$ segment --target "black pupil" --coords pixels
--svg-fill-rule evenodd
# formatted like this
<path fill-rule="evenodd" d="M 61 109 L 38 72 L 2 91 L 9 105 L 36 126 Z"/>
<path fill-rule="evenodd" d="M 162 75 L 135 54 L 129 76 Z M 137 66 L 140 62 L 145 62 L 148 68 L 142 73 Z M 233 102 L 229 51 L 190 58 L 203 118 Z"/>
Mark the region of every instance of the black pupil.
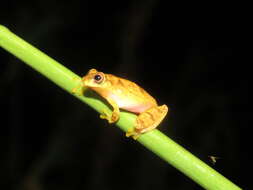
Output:
<path fill-rule="evenodd" d="M 95 75 L 94 79 L 97 81 L 100 81 L 102 77 L 99 75 Z"/>

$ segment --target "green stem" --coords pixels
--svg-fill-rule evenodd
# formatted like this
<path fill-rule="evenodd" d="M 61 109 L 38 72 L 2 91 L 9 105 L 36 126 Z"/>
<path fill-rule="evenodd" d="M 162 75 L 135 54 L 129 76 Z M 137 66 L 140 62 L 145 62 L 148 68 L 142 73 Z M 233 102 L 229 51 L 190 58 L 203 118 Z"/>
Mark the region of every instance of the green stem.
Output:
<path fill-rule="evenodd" d="M 240 188 L 227 179 L 203 162 L 179 145 L 158 130 L 156 129 L 140 136 L 137 140 L 139 142 L 147 148 L 182 172 L 204 188 L 211 190 L 239 190 Z M 0 46 L 14 55 L 62 88 L 93 108 L 99 112 L 102 110 L 110 111 L 110 108 L 94 95 L 90 96 L 84 96 L 77 93 L 73 94 L 72 89 L 80 85 L 80 77 L 75 74 L 60 64 L 56 61 L 40 51 L 17 36 L 0 24 Z M 136 117 L 134 114 L 123 112 L 120 113 L 120 120 L 115 124 L 124 131 L 126 131 L 134 126 L 133 124 Z"/>

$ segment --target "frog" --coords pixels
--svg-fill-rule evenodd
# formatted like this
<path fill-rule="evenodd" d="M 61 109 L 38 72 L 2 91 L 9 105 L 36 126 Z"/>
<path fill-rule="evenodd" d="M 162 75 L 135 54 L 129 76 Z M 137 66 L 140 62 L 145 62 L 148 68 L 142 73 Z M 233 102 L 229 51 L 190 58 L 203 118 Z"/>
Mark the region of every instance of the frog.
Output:
<path fill-rule="evenodd" d="M 95 69 L 90 69 L 86 75 L 82 77 L 81 82 L 81 86 L 89 89 L 96 92 L 100 96 L 107 101 L 112 108 L 112 113 L 108 114 L 103 110 L 99 118 L 108 120 L 109 123 L 114 123 L 118 121 L 120 116 L 120 110 L 124 110 L 133 113 L 137 115 L 134 125 L 134 127 L 126 132 L 126 137 L 132 137 L 136 140 L 142 134 L 150 131 L 156 128 L 162 121 L 168 113 L 168 106 L 164 104 L 165 105 L 158 106 L 157 101 L 146 91 L 137 84 L 131 81 L 111 74 L 107 74 L 102 72 Z"/>

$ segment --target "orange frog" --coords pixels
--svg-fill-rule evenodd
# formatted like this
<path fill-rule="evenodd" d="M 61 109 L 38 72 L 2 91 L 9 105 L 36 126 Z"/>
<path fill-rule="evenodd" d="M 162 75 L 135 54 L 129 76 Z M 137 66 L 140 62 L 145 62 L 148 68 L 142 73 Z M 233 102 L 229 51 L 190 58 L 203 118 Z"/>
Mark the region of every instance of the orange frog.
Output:
<path fill-rule="evenodd" d="M 113 110 L 112 114 L 110 115 L 103 113 L 99 116 L 103 119 L 107 119 L 110 123 L 114 123 L 119 119 L 120 111 L 119 109 L 121 109 L 138 114 L 138 116 L 135 123 L 134 128 L 126 133 L 126 137 L 132 136 L 136 140 L 139 136 L 141 134 L 156 128 L 166 115 L 168 111 L 168 107 L 166 105 L 158 106 L 156 100 L 151 96 L 143 89 L 135 83 L 130 81 L 113 75 L 100 72 L 95 69 L 91 69 L 82 79 L 82 86 L 89 88 L 97 93 L 102 97 L 112 106 Z"/>

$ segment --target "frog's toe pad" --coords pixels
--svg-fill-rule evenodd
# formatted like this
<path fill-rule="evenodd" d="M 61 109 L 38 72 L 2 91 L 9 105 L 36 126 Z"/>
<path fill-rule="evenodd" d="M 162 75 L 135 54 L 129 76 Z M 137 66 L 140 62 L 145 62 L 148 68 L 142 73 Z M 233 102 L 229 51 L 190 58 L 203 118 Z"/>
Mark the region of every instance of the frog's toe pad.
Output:
<path fill-rule="evenodd" d="M 103 114 L 100 114 L 100 118 L 103 119 L 107 119 L 107 115 Z"/>
<path fill-rule="evenodd" d="M 112 123 L 117 121 L 119 118 L 119 114 L 117 113 L 112 113 L 111 118 L 110 118 L 112 122 Z"/>
<path fill-rule="evenodd" d="M 83 95 L 82 91 L 79 89 L 83 86 L 77 86 L 73 88 L 72 87 L 71 92 L 73 94 L 77 94 L 75 95 L 82 96 Z"/>
<path fill-rule="evenodd" d="M 131 137 L 131 135 L 134 140 L 135 140 L 141 135 L 135 131 L 136 130 L 131 129 L 130 130 L 129 129 L 127 133 L 126 131 L 126 137 Z"/>
<path fill-rule="evenodd" d="M 108 113 L 104 110 L 103 109 L 101 115 L 100 113 L 100 118 L 103 119 L 109 120 L 107 121 L 110 123 L 112 123 L 111 118 L 109 115 L 110 114 L 106 114 Z"/>

